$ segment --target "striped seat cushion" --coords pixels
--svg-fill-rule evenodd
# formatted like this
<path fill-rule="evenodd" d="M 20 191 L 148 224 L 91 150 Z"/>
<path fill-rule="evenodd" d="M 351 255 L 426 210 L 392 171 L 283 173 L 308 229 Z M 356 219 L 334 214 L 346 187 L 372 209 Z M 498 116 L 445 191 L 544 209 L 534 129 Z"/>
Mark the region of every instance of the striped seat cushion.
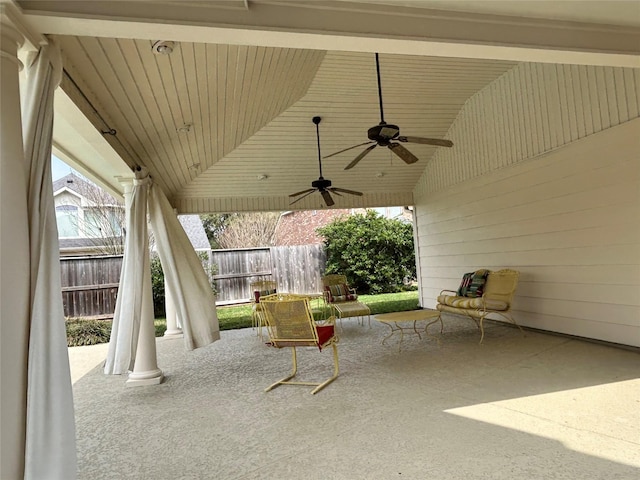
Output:
<path fill-rule="evenodd" d="M 358 298 L 357 294 L 351 293 L 347 285 L 343 284 L 338 284 L 334 285 L 329 285 L 324 288 L 328 293 L 328 301 L 332 303 L 350 301 L 354 301 Z"/>
<path fill-rule="evenodd" d="M 480 309 L 485 308 L 488 310 L 503 311 L 508 309 L 508 303 L 504 301 L 493 299 L 473 298 L 448 295 L 440 295 L 437 299 L 437 303 L 452 307 L 466 309 Z"/>

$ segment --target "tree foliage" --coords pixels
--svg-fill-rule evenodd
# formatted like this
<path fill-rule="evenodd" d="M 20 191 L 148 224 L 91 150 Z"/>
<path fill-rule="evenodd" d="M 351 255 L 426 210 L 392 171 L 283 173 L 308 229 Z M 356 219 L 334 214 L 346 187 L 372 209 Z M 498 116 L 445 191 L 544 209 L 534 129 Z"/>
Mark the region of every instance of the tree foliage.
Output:
<path fill-rule="evenodd" d="M 416 271 L 412 225 L 395 219 L 388 219 L 373 211 L 369 211 L 365 214 L 351 215 L 345 218 L 336 220 L 326 226 L 317 229 L 318 234 L 324 237 L 324 247 L 327 255 L 326 274 L 337 273 L 346 275 L 351 286 L 356 287 L 359 293 L 378 293 L 398 291 L 406 278 L 415 279 Z"/>
<path fill-rule="evenodd" d="M 217 241 L 221 248 L 243 248 L 271 246 L 277 222 L 279 218 L 279 213 L 273 212 L 252 212 L 250 213 L 238 213 L 231 217 L 221 234 L 217 237 Z"/>
<path fill-rule="evenodd" d="M 222 248 L 219 243 L 219 238 L 227 227 L 230 221 L 236 214 L 224 213 L 226 214 L 206 214 L 200 215 L 205 231 L 212 249 L 218 249 Z"/>

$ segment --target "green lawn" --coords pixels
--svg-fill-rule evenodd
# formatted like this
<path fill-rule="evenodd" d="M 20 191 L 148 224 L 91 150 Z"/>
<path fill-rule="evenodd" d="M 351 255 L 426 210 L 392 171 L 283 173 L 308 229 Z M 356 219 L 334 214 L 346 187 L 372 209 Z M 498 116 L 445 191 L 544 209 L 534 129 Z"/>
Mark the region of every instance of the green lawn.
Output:
<path fill-rule="evenodd" d="M 358 300 L 368 305 L 372 314 L 377 314 L 411 310 L 418 308 L 418 291 L 408 291 L 404 292 L 374 295 L 359 295 Z M 236 306 L 217 307 L 217 312 L 220 328 L 222 330 L 251 327 L 251 305 L 241 305 Z"/>
<path fill-rule="evenodd" d="M 80 345 L 89 345 L 108 342 L 111 328 L 111 321 L 101 320 L 67 320 L 67 336 L 69 346 Z M 373 295 L 360 295 L 358 299 L 369 306 L 372 314 L 377 314 L 418 309 L 418 291 L 407 291 L 407 292 Z M 252 309 L 250 304 L 218 307 L 217 312 L 220 330 L 229 330 L 233 329 L 251 327 L 252 323 L 251 317 Z M 166 329 L 166 318 L 155 318 L 155 326 L 156 336 L 162 336 Z M 316 318 L 324 318 L 324 313 L 314 308 Z M 317 302 L 312 302 L 314 307 Z"/>

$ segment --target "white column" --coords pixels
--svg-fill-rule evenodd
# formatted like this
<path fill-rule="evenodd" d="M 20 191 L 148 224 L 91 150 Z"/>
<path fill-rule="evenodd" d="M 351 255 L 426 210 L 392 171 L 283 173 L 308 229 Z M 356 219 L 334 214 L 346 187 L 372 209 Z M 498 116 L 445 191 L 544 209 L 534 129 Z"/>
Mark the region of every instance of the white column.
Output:
<path fill-rule="evenodd" d="M 137 348 L 133 371 L 130 373 L 126 382 L 126 386 L 132 386 L 155 385 L 160 384 L 164 378 L 163 373 L 157 366 L 157 360 L 152 293 L 150 274 L 145 276 L 143 288 L 142 308 L 141 312 L 140 327 Z M 124 188 L 124 192 L 126 223 L 127 224 L 130 213 L 131 198 L 133 186 L 133 179 L 126 179 L 120 178 L 119 180 Z M 150 267 L 149 250 L 144 252 L 145 258 L 145 271 L 150 273 Z"/>
<path fill-rule="evenodd" d="M 0 442 L 2 446 L 0 460 L 0 479 L 22 478 L 24 471 L 27 388 L 28 349 L 30 312 L 29 301 L 30 280 L 29 241 L 27 203 L 27 185 L 24 156 L 18 74 L 21 66 L 17 56 L 17 51 L 23 40 L 3 14 L 0 21 L 0 268 L 0 382 L 2 386 L 2 400 L 0 404 Z"/>
<path fill-rule="evenodd" d="M 165 337 L 179 337 L 183 335 L 183 331 L 179 328 L 177 318 L 177 314 L 174 301 L 167 286 L 166 278 L 165 280 L 165 300 L 166 320 L 166 324 L 167 328 L 164 334 Z"/>
<path fill-rule="evenodd" d="M 145 279 L 143 286 L 142 307 L 141 311 L 140 326 L 136 355 L 133 372 L 130 373 L 126 382 L 126 386 L 133 386 L 156 385 L 161 383 L 163 379 L 163 372 L 157 367 L 157 359 L 152 292 L 151 279 L 149 274 Z M 144 253 L 145 257 L 145 271 L 150 271 L 149 251 Z"/>
<path fill-rule="evenodd" d="M 183 335 L 182 330 L 178 324 L 177 312 L 176 311 L 175 302 L 169 291 L 167 287 L 166 276 L 165 272 L 165 302 L 166 320 L 166 324 L 167 328 L 164 335 L 166 337 L 179 337 Z M 174 212 L 177 216 L 177 211 L 175 208 Z"/>

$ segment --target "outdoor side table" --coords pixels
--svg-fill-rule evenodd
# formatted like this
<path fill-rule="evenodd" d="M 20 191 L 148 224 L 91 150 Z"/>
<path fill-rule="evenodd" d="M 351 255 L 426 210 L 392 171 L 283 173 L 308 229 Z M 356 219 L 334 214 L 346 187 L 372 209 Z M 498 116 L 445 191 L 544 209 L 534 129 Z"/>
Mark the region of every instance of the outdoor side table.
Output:
<path fill-rule="evenodd" d="M 417 334 L 420 339 L 422 338 L 417 327 L 417 322 L 424 321 L 428 322 L 424 329 L 425 336 L 436 339 L 439 342 L 438 338 L 428 334 L 428 327 L 434 323 L 440 321 L 442 328 L 442 320 L 439 311 L 435 310 L 422 309 L 418 310 L 398 312 L 382 314 L 373 317 L 378 321 L 386 325 L 390 328 L 390 333 L 382 340 L 382 344 L 385 344 L 386 340 L 392 336 L 397 332 L 400 332 L 399 351 L 401 351 L 401 347 L 405 331 Z M 411 326 L 401 326 L 402 322 L 411 322 Z"/>

